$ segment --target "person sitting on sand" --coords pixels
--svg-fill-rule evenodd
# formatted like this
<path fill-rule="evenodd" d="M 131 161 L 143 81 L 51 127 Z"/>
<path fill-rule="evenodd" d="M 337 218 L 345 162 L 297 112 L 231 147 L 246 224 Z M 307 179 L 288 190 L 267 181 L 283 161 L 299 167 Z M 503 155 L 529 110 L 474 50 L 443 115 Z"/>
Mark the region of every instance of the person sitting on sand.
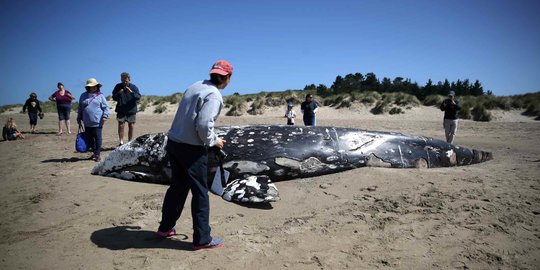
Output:
<path fill-rule="evenodd" d="M 22 133 L 18 130 L 15 122 L 13 118 L 9 118 L 3 128 L 2 136 L 5 141 L 8 141 L 20 139 L 24 139 L 24 137 Z"/>

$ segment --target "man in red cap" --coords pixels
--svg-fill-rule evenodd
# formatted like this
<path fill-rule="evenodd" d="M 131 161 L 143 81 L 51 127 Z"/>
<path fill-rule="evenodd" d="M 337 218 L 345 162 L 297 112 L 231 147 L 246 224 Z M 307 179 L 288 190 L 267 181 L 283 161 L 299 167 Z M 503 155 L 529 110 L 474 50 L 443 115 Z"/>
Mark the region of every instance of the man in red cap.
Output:
<path fill-rule="evenodd" d="M 223 89 L 229 84 L 233 70 L 232 64 L 224 60 L 219 60 L 212 67 L 210 71 L 210 80 L 199 81 L 190 86 L 184 93 L 171 127 L 168 133 L 168 138 L 166 150 L 169 157 L 172 171 L 171 184 L 166 193 L 162 208 L 162 218 L 157 234 L 162 237 L 168 237 L 176 234 L 175 225 L 181 214 L 190 189 L 192 194 L 191 209 L 193 224 L 193 249 L 216 248 L 223 245 L 223 239 L 211 236 L 211 229 L 209 225 L 209 205 L 207 173 L 208 149 L 212 147 L 222 148 L 225 142 L 214 133 L 214 123 L 217 119 L 223 106 L 223 99 L 219 90 Z"/>

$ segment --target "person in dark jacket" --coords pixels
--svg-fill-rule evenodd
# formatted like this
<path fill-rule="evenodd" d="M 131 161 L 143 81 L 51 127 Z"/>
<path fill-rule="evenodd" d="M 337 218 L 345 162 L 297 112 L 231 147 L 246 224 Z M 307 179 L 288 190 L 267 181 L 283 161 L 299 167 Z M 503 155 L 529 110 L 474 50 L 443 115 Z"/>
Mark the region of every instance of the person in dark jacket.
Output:
<path fill-rule="evenodd" d="M 441 111 L 444 111 L 444 115 L 443 126 L 445 131 L 446 141 L 449 143 L 453 143 L 454 138 L 457 130 L 458 122 L 458 112 L 461 108 L 458 101 L 455 98 L 455 91 L 450 91 L 448 98 L 444 100 L 440 106 Z"/>
<path fill-rule="evenodd" d="M 34 133 L 37 124 L 38 112 L 40 116 L 41 114 L 42 116 L 42 109 L 41 109 L 39 100 L 37 98 L 37 94 L 35 93 L 31 93 L 29 98 L 26 101 L 23 107 L 23 113 L 25 113 L 28 109 L 28 113 L 30 125 L 30 129 L 31 133 Z"/>
<path fill-rule="evenodd" d="M 311 94 L 307 94 L 304 102 L 301 103 L 301 111 L 303 114 L 303 121 L 306 127 L 307 126 L 315 126 L 316 124 L 316 113 L 319 107 L 319 106 L 317 102 L 313 100 L 313 95 Z"/>
<path fill-rule="evenodd" d="M 131 82 L 130 74 L 124 71 L 121 75 L 121 83 L 116 84 L 113 90 L 112 95 L 113 99 L 117 102 L 115 110 L 117 114 L 118 126 L 118 133 L 120 144 L 121 146 L 124 142 L 124 130 L 125 122 L 128 122 L 128 141 L 131 141 L 133 137 L 135 122 L 136 124 L 137 103 L 141 97 L 139 90 L 136 85 L 132 84 Z"/>

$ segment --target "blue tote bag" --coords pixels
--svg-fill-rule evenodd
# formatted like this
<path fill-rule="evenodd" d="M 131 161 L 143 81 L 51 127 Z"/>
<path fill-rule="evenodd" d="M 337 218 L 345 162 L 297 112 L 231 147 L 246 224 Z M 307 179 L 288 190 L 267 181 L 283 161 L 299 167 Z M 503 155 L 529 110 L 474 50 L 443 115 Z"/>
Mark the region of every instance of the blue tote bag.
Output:
<path fill-rule="evenodd" d="M 75 148 L 77 152 L 81 152 L 82 153 L 87 152 L 89 148 L 85 132 L 83 127 L 79 125 L 79 129 L 78 133 L 76 137 Z"/>

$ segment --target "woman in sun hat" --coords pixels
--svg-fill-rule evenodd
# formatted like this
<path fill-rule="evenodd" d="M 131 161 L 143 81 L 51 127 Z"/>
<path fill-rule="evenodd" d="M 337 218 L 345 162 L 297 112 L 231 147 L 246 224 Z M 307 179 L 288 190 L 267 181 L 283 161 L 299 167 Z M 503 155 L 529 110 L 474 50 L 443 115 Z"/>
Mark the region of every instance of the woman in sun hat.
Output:
<path fill-rule="evenodd" d="M 109 107 L 105 96 L 100 91 L 101 85 L 94 77 L 87 80 L 85 87 L 87 91 L 80 95 L 77 120 L 80 129 L 82 123 L 84 126 L 85 133 L 90 146 L 93 150 L 93 154 L 90 158 L 96 161 L 100 161 L 100 154 L 102 143 L 102 129 L 109 116 Z"/>
<path fill-rule="evenodd" d="M 64 122 L 68 133 L 71 133 L 70 122 L 71 103 L 75 98 L 68 90 L 64 89 L 64 85 L 60 82 L 58 82 L 57 85 L 58 90 L 53 93 L 49 98 L 50 101 L 56 102 L 58 114 L 59 123 L 58 124 L 58 131 L 57 135 L 63 135 L 62 122 Z"/>

